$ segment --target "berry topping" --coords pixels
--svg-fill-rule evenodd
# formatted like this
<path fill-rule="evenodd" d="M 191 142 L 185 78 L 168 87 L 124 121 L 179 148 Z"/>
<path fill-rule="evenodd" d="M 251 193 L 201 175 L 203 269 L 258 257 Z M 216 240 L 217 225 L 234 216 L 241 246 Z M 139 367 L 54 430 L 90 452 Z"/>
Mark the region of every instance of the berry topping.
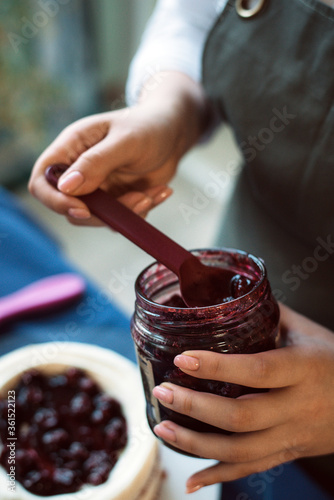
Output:
<path fill-rule="evenodd" d="M 121 406 L 118 401 L 102 391 L 91 377 L 82 370 L 74 367 L 68 369 L 64 374 L 47 376 L 36 370 L 31 370 L 23 373 L 14 390 L 16 397 L 16 447 L 15 451 L 16 471 L 16 479 L 30 492 L 40 496 L 47 496 L 71 493 L 79 490 L 84 483 L 98 485 L 105 482 L 127 442 L 127 427 Z M 7 422 L 8 406 L 7 400 L 0 399 L 0 436 L 3 446 L 7 441 L 7 424 L 1 426 L 1 422 Z M 10 450 L 4 445 L 0 457 L 0 463 L 9 473 L 10 465 Z"/>
<path fill-rule="evenodd" d="M 238 298 L 250 292 L 254 286 L 254 282 L 250 279 L 245 276 L 243 276 L 239 274 L 236 274 L 232 279 L 230 283 L 231 295 L 234 299 Z"/>
<path fill-rule="evenodd" d="M 221 298 L 221 303 L 226 303 L 241 297 L 251 291 L 254 286 L 254 281 L 247 277 L 229 270 L 225 270 L 225 278 L 221 284 L 221 288 L 219 291 L 219 295 Z M 179 294 L 174 294 L 167 300 L 162 304 L 171 308 L 187 308 L 187 306 Z"/>

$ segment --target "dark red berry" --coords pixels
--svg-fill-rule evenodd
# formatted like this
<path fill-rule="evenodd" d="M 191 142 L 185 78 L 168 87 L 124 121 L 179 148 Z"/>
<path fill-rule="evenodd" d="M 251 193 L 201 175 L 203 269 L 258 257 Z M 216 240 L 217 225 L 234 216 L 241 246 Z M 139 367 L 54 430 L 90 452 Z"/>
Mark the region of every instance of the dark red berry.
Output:
<path fill-rule="evenodd" d="M 69 434 L 63 429 L 54 429 L 43 434 L 42 439 L 43 446 L 46 451 L 50 452 L 59 450 L 67 446 L 69 442 Z"/>
<path fill-rule="evenodd" d="M 89 416 L 89 415 L 92 410 L 92 403 L 90 398 L 87 393 L 81 392 L 74 396 L 70 402 L 70 414 L 75 417 L 82 417 Z"/>
<path fill-rule="evenodd" d="M 85 446 L 82 443 L 78 442 L 72 442 L 68 450 L 69 457 L 70 457 L 75 460 L 78 460 L 84 462 L 89 456 L 89 452 Z"/>
<path fill-rule="evenodd" d="M 239 274 L 237 274 L 232 278 L 230 286 L 231 286 L 231 294 L 234 299 L 238 298 L 250 292 L 254 286 L 254 282 L 248 278 Z"/>
<path fill-rule="evenodd" d="M 123 418 L 115 417 L 108 424 L 105 429 L 106 442 L 108 449 L 112 450 L 116 450 L 122 448 L 126 445 L 126 424 Z"/>
<path fill-rule="evenodd" d="M 56 410 L 52 408 L 42 408 L 38 410 L 37 410 L 32 419 L 39 427 L 39 428 L 43 430 L 47 430 L 55 427 L 58 425 L 59 421 Z"/>
<path fill-rule="evenodd" d="M 16 479 L 30 492 L 40 496 L 60 495 L 76 491 L 85 483 L 97 485 L 106 481 L 112 468 L 116 463 L 122 443 L 126 444 L 127 436 L 126 424 L 119 402 L 101 391 L 96 382 L 80 369 L 70 367 L 64 375 L 56 375 L 49 377 L 35 370 L 24 373 L 14 390 L 16 394 L 16 416 L 17 432 L 16 453 Z M 7 399 L 0 401 L 0 437 L 3 444 L 7 442 L 7 418 L 8 408 Z M 4 446 L 0 455 L 0 462 L 7 471 L 9 451 Z M 106 427 L 109 434 L 111 440 L 106 438 Z"/>

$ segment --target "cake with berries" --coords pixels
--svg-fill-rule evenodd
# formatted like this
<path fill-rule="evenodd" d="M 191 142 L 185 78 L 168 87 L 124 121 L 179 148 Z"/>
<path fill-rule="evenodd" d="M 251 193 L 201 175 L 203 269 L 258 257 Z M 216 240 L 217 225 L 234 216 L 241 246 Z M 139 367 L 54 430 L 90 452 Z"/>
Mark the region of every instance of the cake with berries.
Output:
<path fill-rule="evenodd" d="M 148 426 L 145 413 L 145 403 L 139 374 L 136 366 L 118 354 L 96 346 L 69 342 L 54 342 L 27 346 L 3 356 L 0 362 L 0 500 L 36 500 L 43 497 L 55 500 L 156 500 L 160 491 L 163 474 L 160 465 L 157 441 Z"/>

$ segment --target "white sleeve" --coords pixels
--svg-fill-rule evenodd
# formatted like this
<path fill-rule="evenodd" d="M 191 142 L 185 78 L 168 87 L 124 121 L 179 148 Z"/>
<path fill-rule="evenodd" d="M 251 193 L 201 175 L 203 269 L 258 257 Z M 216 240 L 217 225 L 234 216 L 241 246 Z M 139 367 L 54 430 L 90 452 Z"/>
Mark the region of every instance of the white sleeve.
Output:
<path fill-rule="evenodd" d="M 182 71 L 196 81 L 200 81 L 201 75 L 201 62 L 204 45 L 208 33 L 219 13 L 226 4 L 228 0 L 158 0 L 155 8 L 144 33 L 138 50 L 130 66 L 128 79 L 126 87 L 126 95 L 128 104 L 134 104 L 146 80 L 156 73 L 171 70 Z"/>

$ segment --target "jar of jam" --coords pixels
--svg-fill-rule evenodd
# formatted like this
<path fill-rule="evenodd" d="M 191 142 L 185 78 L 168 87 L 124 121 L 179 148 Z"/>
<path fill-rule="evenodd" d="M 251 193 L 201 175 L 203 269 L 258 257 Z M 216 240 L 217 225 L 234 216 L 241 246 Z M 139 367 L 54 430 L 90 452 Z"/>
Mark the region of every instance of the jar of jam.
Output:
<path fill-rule="evenodd" d="M 170 382 L 196 390 L 234 398 L 250 392 L 256 392 L 255 389 L 229 383 L 210 380 L 202 380 L 183 373 L 173 362 L 175 356 L 187 350 L 208 350 L 223 353 L 253 353 L 275 349 L 279 334 L 279 308 L 272 294 L 264 263 L 261 259 L 242 251 L 227 249 L 205 249 L 192 252 L 205 264 L 222 268 L 226 271 L 226 281 L 221 288 L 230 290 L 222 304 L 206 307 L 188 308 L 182 300 L 176 275 L 161 264 L 154 263 L 141 272 L 136 281 L 136 303 L 131 327 L 146 398 L 147 419 L 151 428 L 163 420 L 171 420 L 180 425 L 201 432 L 224 432 L 223 430 L 175 412 L 161 405 L 152 394 L 152 388 L 164 382 Z"/>

